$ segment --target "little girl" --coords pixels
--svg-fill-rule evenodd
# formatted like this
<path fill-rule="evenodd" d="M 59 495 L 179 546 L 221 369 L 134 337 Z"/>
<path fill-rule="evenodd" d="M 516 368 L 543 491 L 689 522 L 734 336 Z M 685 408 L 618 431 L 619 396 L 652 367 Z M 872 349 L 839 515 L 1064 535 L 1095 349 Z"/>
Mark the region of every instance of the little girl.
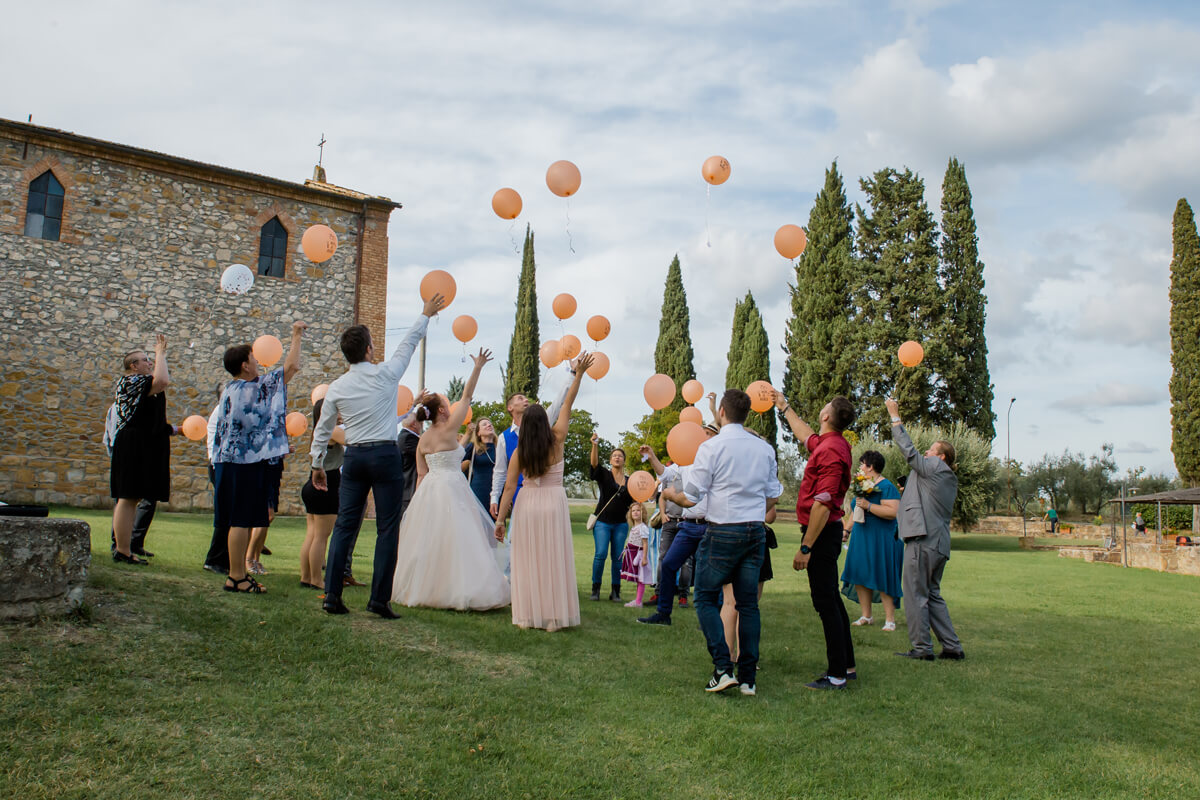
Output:
<path fill-rule="evenodd" d="M 626 519 L 629 529 L 626 547 L 622 555 L 621 576 L 624 580 L 637 583 L 637 591 L 635 599 L 625 604 L 627 607 L 642 608 L 645 585 L 654 581 L 652 570 L 649 565 L 648 550 L 650 530 L 646 522 L 648 517 L 645 507 L 640 503 L 634 502 L 627 511 Z"/>

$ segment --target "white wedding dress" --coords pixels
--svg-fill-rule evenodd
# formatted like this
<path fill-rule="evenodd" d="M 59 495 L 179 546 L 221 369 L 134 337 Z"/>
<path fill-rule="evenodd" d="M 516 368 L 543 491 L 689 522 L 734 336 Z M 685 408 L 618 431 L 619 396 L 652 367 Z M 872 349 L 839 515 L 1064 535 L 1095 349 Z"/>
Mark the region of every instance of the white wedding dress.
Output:
<path fill-rule="evenodd" d="M 454 450 L 426 454 L 428 471 L 415 491 L 401 524 L 392 601 L 403 605 L 466 610 L 484 610 L 508 606 L 510 602 L 510 586 L 498 564 L 494 541 L 494 522 L 475 497 L 461 468 L 465 450 L 460 446 Z"/>

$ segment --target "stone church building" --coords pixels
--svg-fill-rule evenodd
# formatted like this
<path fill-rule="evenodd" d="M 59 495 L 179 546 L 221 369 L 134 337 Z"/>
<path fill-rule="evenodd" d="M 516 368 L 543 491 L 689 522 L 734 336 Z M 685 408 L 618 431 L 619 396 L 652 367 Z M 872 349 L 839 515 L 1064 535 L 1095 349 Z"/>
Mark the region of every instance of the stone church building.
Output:
<path fill-rule="evenodd" d="M 172 386 L 167 391 L 168 420 L 176 425 L 193 413 L 207 417 L 217 401 L 217 388 L 227 377 L 220 361 L 226 347 L 269 333 L 288 343 L 293 320 L 309 322 L 300 374 L 288 385 L 289 408 L 309 413 L 311 388 L 344 372 L 338 342 L 341 330 L 356 322 L 366 323 L 380 340 L 385 330 L 389 217 L 398 202 L 328 184 L 320 167 L 313 181 L 291 182 L 19 122 L 0 122 L 0 501 L 109 507 L 109 459 L 102 444 L 105 417 L 126 351 L 142 348 L 152 352 L 155 332 L 166 333 Z M 172 438 L 172 508 L 211 508 L 204 443 Z M 288 459 L 281 495 L 281 513 L 302 513 L 298 491 L 306 478 L 310 432 L 294 440 L 298 454 Z M 337 254 L 322 264 L 312 263 L 298 249 L 303 230 L 317 222 L 330 226 L 338 236 Z M 220 273 L 232 263 L 246 264 L 257 274 L 250 293 L 237 297 L 219 292 Z"/>

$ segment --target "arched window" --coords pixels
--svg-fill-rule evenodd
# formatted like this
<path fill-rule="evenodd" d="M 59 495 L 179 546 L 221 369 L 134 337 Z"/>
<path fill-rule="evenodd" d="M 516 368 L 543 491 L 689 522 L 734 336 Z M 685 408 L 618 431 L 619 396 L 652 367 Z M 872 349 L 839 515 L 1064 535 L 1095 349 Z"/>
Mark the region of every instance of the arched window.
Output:
<path fill-rule="evenodd" d="M 278 217 L 272 217 L 261 229 L 260 249 L 257 270 L 258 274 L 275 277 L 284 277 L 288 235 Z"/>
<path fill-rule="evenodd" d="M 30 183 L 24 232 L 26 236 L 53 241 L 59 241 L 65 192 L 62 185 L 49 169 Z"/>

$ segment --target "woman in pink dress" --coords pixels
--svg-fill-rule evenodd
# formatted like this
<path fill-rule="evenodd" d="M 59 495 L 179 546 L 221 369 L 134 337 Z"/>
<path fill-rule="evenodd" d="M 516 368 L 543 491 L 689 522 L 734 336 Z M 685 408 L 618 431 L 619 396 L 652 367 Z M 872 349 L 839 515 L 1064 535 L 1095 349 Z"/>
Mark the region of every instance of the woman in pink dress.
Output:
<path fill-rule="evenodd" d="M 571 410 L 583 376 L 593 360 L 590 354 L 582 353 L 574 365 L 574 379 L 553 426 L 541 404 L 532 404 L 526 411 L 520 430 L 517 448 L 509 457 L 508 472 L 495 526 L 496 540 L 504 541 L 506 521 L 512 509 L 518 474 L 524 475 L 519 504 L 513 513 L 510 548 L 511 558 L 511 603 L 513 624 L 523 628 L 539 628 L 552 631 L 581 624 L 568 503 L 563 485 L 564 447 Z"/>

